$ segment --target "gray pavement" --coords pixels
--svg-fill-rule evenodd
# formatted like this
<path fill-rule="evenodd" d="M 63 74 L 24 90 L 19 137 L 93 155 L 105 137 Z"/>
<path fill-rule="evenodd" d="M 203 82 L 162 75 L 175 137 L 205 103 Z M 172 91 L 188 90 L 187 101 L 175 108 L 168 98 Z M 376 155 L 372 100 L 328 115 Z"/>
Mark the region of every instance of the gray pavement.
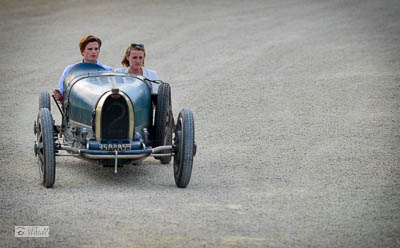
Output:
<path fill-rule="evenodd" d="M 0 0 L 0 247 L 400 247 L 400 2 L 395 0 L 269 1 L 72 1 L 10 1 Z M 194 111 L 198 148 L 191 181 L 187 189 L 177 189 L 174 182 L 172 165 L 161 165 L 157 160 L 149 159 L 139 166 L 124 166 L 115 176 L 111 168 L 73 158 L 57 158 L 56 184 L 52 190 L 40 186 L 37 163 L 33 153 L 33 122 L 37 116 L 39 92 L 54 90 L 65 65 L 79 61 L 78 41 L 86 34 L 95 34 L 103 39 L 100 62 L 118 68 L 123 52 L 130 42 L 143 42 L 147 50 L 146 66 L 157 71 L 161 80 L 171 83 L 174 113 L 186 106 Z M 50 227 L 50 238 L 14 238 L 15 225 L 41 225 Z M 53 104 L 53 116 L 59 122 L 60 117 Z"/>

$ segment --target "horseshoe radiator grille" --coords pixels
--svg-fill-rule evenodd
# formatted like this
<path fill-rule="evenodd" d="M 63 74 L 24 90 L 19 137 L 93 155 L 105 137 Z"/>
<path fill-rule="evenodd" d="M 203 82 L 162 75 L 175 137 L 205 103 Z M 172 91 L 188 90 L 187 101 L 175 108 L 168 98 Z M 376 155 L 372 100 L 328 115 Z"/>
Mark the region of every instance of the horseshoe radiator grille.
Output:
<path fill-rule="evenodd" d="M 101 112 L 101 135 L 102 139 L 129 139 L 129 110 L 125 99 L 118 94 L 113 94 L 108 96 L 102 108 Z"/>

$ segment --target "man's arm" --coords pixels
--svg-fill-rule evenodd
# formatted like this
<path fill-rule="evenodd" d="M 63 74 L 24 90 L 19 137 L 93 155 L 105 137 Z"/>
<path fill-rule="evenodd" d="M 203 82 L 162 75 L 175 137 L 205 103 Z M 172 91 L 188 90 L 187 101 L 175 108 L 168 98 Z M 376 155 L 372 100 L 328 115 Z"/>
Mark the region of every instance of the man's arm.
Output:
<path fill-rule="evenodd" d="M 61 92 L 60 93 L 59 89 L 55 89 L 53 92 L 53 94 L 55 98 L 57 101 L 61 101 L 63 100 L 63 96 Z"/>
<path fill-rule="evenodd" d="M 59 83 L 58 88 L 53 91 L 53 94 L 56 99 L 57 100 L 62 101 L 63 97 L 63 83 L 67 74 L 70 70 L 74 64 L 72 65 L 70 65 L 65 68 L 63 73 L 59 81 Z"/>

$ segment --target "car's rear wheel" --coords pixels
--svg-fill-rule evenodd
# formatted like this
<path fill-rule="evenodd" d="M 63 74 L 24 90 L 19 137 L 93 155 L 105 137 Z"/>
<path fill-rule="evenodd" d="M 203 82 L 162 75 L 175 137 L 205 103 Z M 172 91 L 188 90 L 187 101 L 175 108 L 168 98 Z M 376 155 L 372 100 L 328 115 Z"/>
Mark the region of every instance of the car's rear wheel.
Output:
<path fill-rule="evenodd" d="M 171 102 L 171 96 L 170 91 L 171 93 L 170 87 L 168 83 L 163 83 L 159 85 L 158 91 L 156 108 L 155 112 L 154 131 L 154 136 L 153 145 L 154 147 L 166 145 L 172 145 L 172 136 L 173 118 Z M 171 160 L 171 156 L 167 156 L 163 157 L 158 157 L 162 164 L 168 164 Z"/>
<path fill-rule="evenodd" d="M 185 188 L 189 183 L 191 176 L 193 164 L 193 158 L 195 150 L 195 139 L 194 120 L 193 115 L 191 110 L 187 109 L 183 109 L 180 113 L 178 117 L 175 129 L 175 138 L 174 143 L 175 143 L 174 166 L 174 176 L 177 187 L 181 188 Z"/>
<path fill-rule="evenodd" d="M 36 151 L 38 158 L 39 170 L 41 182 L 46 188 L 50 188 L 54 185 L 55 181 L 55 168 L 56 164 L 55 159 L 54 142 L 54 138 L 53 119 L 51 114 L 48 108 L 41 108 L 38 115 L 37 125 L 36 129 L 37 139 L 37 146 Z"/>
<path fill-rule="evenodd" d="M 50 110 L 51 112 L 51 109 L 50 96 L 48 92 L 41 92 L 39 99 L 39 112 L 41 108 L 46 108 Z"/>

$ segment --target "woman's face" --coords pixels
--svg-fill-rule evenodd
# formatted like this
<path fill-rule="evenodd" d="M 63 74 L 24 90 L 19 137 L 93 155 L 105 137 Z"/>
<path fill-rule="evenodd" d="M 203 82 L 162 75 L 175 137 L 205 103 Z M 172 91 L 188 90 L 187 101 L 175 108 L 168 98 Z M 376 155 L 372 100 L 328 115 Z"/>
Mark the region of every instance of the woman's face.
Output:
<path fill-rule="evenodd" d="M 139 69 L 142 67 L 144 60 L 144 51 L 136 50 L 131 50 L 130 54 L 128 57 L 129 64 L 132 69 Z"/>

